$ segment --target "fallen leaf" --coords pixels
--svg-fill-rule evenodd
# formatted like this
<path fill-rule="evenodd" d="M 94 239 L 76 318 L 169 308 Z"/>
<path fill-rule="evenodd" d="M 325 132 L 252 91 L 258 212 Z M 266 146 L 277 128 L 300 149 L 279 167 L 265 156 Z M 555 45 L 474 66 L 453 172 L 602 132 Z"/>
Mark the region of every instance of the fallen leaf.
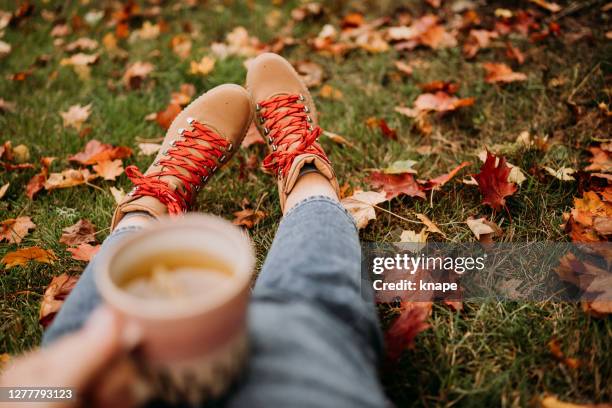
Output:
<path fill-rule="evenodd" d="M 549 167 L 545 166 L 543 168 L 547 173 L 556 178 L 562 181 L 575 181 L 575 178 L 571 175 L 577 172 L 576 171 L 576 170 L 572 168 L 564 167 L 557 170 L 555 170 Z"/>
<path fill-rule="evenodd" d="M 550 395 L 548 396 L 544 396 L 540 401 L 540 407 L 543 408 L 612 408 L 612 404 L 577 404 L 566 402 L 561 401 L 555 397 Z"/>
<path fill-rule="evenodd" d="M 44 188 L 49 191 L 61 188 L 68 188 L 87 183 L 89 181 L 97 177 L 98 176 L 93 175 L 86 169 L 67 169 L 59 173 L 51 173 L 44 184 Z"/>
<path fill-rule="evenodd" d="M 402 194 L 403 194 L 413 197 L 425 198 L 425 193 L 410 173 L 398 174 L 387 174 L 376 171 L 371 173 L 369 180 L 370 184 L 376 189 L 380 189 L 386 193 L 386 199 L 389 200 Z"/>
<path fill-rule="evenodd" d="M 139 143 L 138 146 L 139 150 L 139 154 L 147 156 L 150 156 L 157 153 L 160 149 L 161 148 L 161 144 L 153 143 Z"/>
<path fill-rule="evenodd" d="M 510 173 L 511 169 L 506 165 L 506 161 L 504 157 L 500 157 L 497 167 L 495 164 L 498 157 L 487 151 L 486 161 L 481 168 L 479 173 L 473 176 L 477 182 L 480 190 L 484 197 L 482 203 L 490 206 L 495 210 L 499 210 L 505 206 L 505 197 L 512 195 L 516 192 L 517 186 L 513 183 L 508 182 L 508 177 Z"/>
<path fill-rule="evenodd" d="M 133 42 L 137 40 L 149 40 L 156 39 L 160 35 L 161 31 L 160 24 L 153 24 L 149 21 L 145 21 L 140 29 L 136 30 L 131 33 L 129 41 Z"/>
<path fill-rule="evenodd" d="M 39 313 L 39 323 L 45 328 L 49 326 L 60 309 L 64 301 L 74 288 L 78 280 L 77 277 L 68 275 L 64 273 L 53 278 L 45 290 L 41 303 Z"/>
<path fill-rule="evenodd" d="M 385 334 L 385 341 L 387 358 L 392 361 L 396 361 L 406 349 L 412 349 L 414 346 L 414 342 L 417 335 L 431 326 L 426 321 L 431 312 L 431 302 L 411 302 L 402 307 L 400 314 L 391 325 Z"/>
<path fill-rule="evenodd" d="M 255 210 L 247 208 L 233 213 L 235 219 L 231 222 L 235 225 L 244 226 L 248 229 L 250 229 L 257 225 L 266 216 L 265 212 L 259 210 Z"/>
<path fill-rule="evenodd" d="M 122 78 L 124 84 L 127 89 L 136 89 L 140 88 L 143 82 L 155 68 L 154 65 L 148 62 L 137 61 L 132 64 L 128 66 Z"/>
<path fill-rule="evenodd" d="M 15 112 L 16 104 L 13 102 L 6 101 L 5 99 L 1 98 L 0 99 L 0 113 L 9 112 Z"/>
<path fill-rule="evenodd" d="M 106 160 L 100 161 L 95 165 L 93 166 L 93 170 L 100 176 L 105 180 L 116 180 L 116 178 L 124 172 L 122 161 L 119 159 L 115 160 Z"/>
<path fill-rule="evenodd" d="M 215 66 L 215 62 L 216 62 L 215 58 L 209 56 L 205 56 L 199 61 L 191 61 L 190 66 L 190 73 L 196 75 L 200 75 L 205 76 L 212 72 Z"/>
<path fill-rule="evenodd" d="M 164 129 L 168 129 L 176 117 L 182 110 L 179 104 L 171 103 L 163 110 L 156 113 L 156 122 Z"/>
<path fill-rule="evenodd" d="M 335 133 L 327 131 L 323 131 L 323 133 L 322 134 L 328 138 L 333 142 L 337 144 L 353 148 L 355 147 L 355 145 L 344 137 Z"/>
<path fill-rule="evenodd" d="M 341 200 L 342 204 L 353 217 L 358 228 L 361 229 L 367 226 L 370 220 L 376 219 L 376 215 L 374 206 L 388 200 L 383 193 L 372 191 L 366 191 L 356 190 L 352 195 Z"/>
<path fill-rule="evenodd" d="M 246 135 L 242 142 L 241 147 L 245 149 L 255 144 L 265 144 L 265 140 L 264 140 L 256 126 L 254 121 L 251 123 Z"/>
<path fill-rule="evenodd" d="M 82 37 L 66 45 L 64 49 L 69 52 L 73 52 L 78 50 L 89 51 L 96 49 L 98 46 L 98 42 L 95 40 L 86 37 Z"/>
<path fill-rule="evenodd" d="M 466 221 L 468 226 L 475 236 L 480 242 L 489 243 L 493 242 L 493 237 L 501 236 L 503 230 L 495 223 L 490 221 L 483 217 L 476 219 L 469 217 Z"/>
<path fill-rule="evenodd" d="M 59 242 L 68 246 L 74 246 L 79 245 L 83 243 L 90 243 L 96 241 L 95 234 L 95 226 L 89 221 L 85 219 L 81 219 L 75 224 L 71 226 L 65 228 L 61 231 L 63 232 L 60 238 Z"/>
<path fill-rule="evenodd" d="M 89 117 L 91 113 L 91 104 L 83 106 L 77 104 L 69 107 L 68 111 L 64 112 L 59 112 L 63 120 L 63 127 L 72 127 L 77 130 L 77 131 L 81 129 L 82 125 Z"/>
<path fill-rule="evenodd" d="M 130 148 L 123 146 L 111 146 L 113 145 L 103 143 L 95 139 L 91 139 L 86 145 L 83 151 L 68 157 L 68 160 L 77 162 L 83 165 L 88 165 L 95 164 L 102 161 L 109 160 L 122 159 L 131 156 L 132 152 Z"/>
<path fill-rule="evenodd" d="M 192 99 L 196 91 L 195 86 L 191 84 L 186 83 L 181 85 L 178 92 L 172 92 L 171 97 L 171 103 L 176 104 L 182 106 L 186 106 Z"/>
<path fill-rule="evenodd" d="M 70 27 L 66 24 L 59 24 L 54 26 L 50 33 L 51 37 L 61 37 L 69 35 L 71 31 Z"/>
<path fill-rule="evenodd" d="M 463 48 L 463 52 L 467 59 L 475 57 L 480 49 L 488 48 L 492 39 L 498 38 L 498 33 L 494 31 L 483 30 L 477 29 L 472 29 L 469 33 L 468 38 L 464 44 Z"/>
<path fill-rule="evenodd" d="M 486 62 L 488 63 L 483 63 L 483 67 L 486 71 L 485 81 L 488 83 L 496 83 L 500 82 L 504 83 L 508 83 L 516 81 L 524 81 L 528 78 L 525 74 L 512 71 L 512 69 L 507 65 L 503 63 L 496 63 Z"/>
<path fill-rule="evenodd" d="M 397 107 L 396 106 L 395 111 L 406 116 L 414 118 L 418 116 L 422 113 L 426 113 L 431 111 L 440 112 L 447 112 L 455 110 L 462 107 L 472 106 L 475 102 L 475 98 L 458 98 L 441 91 L 434 94 L 430 93 L 425 93 L 418 96 L 413 105 L 413 108 Z"/>
<path fill-rule="evenodd" d="M 426 227 L 428 232 L 435 233 L 437 233 L 441 235 L 445 238 L 446 238 L 446 234 L 439 229 L 439 227 L 424 214 L 418 213 L 414 214 Z"/>
<path fill-rule="evenodd" d="M 300 61 L 293 65 L 300 76 L 303 83 L 309 88 L 318 86 L 322 83 L 323 77 L 324 72 L 322 67 L 318 64 L 310 61 Z"/>
<path fill-rule="evenodd" d="M 10 185 L 10 183 L 6 183 L 0 187 L 0 199 L 3 199 L 7 192 Z"/>
<path fill-rule="evenodd" d="M 418 85 L 421 90 L 426 93 L 444 92 L 450 95 L 455 94 L 459 89 L 459 84 L 455 82 L 449 81 L 445 81 L 437 80 L 431 82 L 420 84 Z"/>
<path fill-rule="evenodd" d="M 444 174 L 432 179 L 427 180 L 424 186 L 425 189 L 429 189 L 438 190 L 452 179 L 462 169 L 472 164 L 471 162 L 463 162 L 448 173 Z"/>
<path fill-rule="evenodd" d="M 592 155 L 592 156 L 589 160 L 591 164 L 585 168 L 585 171 L 591 172 L 593 171 L 607 173 L 612 173 L 612 153 L 599 147 L 591 147 L 588 149 Z"/>
<path fill-rule="evenodd" d="M 63 58 L 60 62 L 60 66 L 67 66 L 80 67 L 87 66 L 93 64 L 98 60 L 99 56 L 96 54 L 91 54 L 77 53 L 67 58 Z"/>
<path fill-rule="evenodd" d="M 186 59 L 190 55 L 192 47 L 192 42 L 190 38 L 185 34 L 179 34 L 172 37 L 170 41 L 170 46 L 173 52 L 182 59 Z"/>
<path fill-rule="evenodd" d="M 515 60 L 520 65 L 522 65 L 525 61 L 525 57 L 522 52 L 518 48 L 513 46 L 510 42 L 506 42 L 506 56 L 511 59 Z"/>
<path fill-rule="evenodd" d="M 412 76 L 413 72 L 413 67 L 405 62 L 399 60 L 394 62 L 394 64 L 397 70 L 408 76 Z"/>
<path fill-rule="evenodd" d="M 427 228 L 423 227 L 419 233 L 415 231 L 411 230 L 403 230 L 400 236 L 400 243 L 408 243 L 415 244 L 410 247 L 416 251 L 420 251 L 424 247 L 427 240 L 428 236 Z"/>
<path fill-rule="evenodd" d="M 561 347 L 557 339 L 553 337 L 547 344 L 549 350 L 555 359 L 561 362 L 570 368 L 575 369 L 581 365 L 581 361 L 575 358 L 570 358 L 565 356 L 565 353 L 562 352 Z"/>
<path fill-rule="evenodd" d="M 124 190 L 122 189 L 115 188 L 114 186 L 111 186 L 110 189 L 111 194 L 116 204 L 120 204 L 123 200 L 124 199 L 126 194 Z"/>
<path fill-rule="evenodd" d="M 5 254 L 1 261 L 5 266 L 6 270 L 15 266 L 21 266 L 25 265 L 29 262 L 37 262 L 41 263 L 52 264 L 57 258 L 52 250 L 46 250 L 37 246 L 24 248 Z"/>
<path fill-rule="evenodd" d="M 12 49 L 11 45 L 5 42 L 0 40 L 0 58 L 7 57 L 5 56 L 9 55 Z"/>
<path fill-rule="evenodd" d="M 562 7 L 557 4 L 556 3 L 543 0 L 529 0 L 530 2 L 535 4 L 553 13 L 557 13 L 557 12 L 561 11 Z"/>
<path fill-rule="evenodd" d="M 392 163 L 382 171 L 387 174 L 402 174 L 404 173 L 417 174 L 417 170 L 413 169 L 413 166 L 418 162 L 411 160 L 399 160 L 401 161 L 396 161 Z"/>
<path fill-rule="evenodd" d="M 87 243 L 83 243 L 75 247 L 69 247 L 65 249 L 72 254 L 72 259 L 80 261 L 88 262 L 92 259 L 94 255 L 98 253 L 102 245 L 91 245 Z"/>
<path fill-rule="evenodd" d="M 319 96 L 320 96 L 325 99 L 338 100 L 342 100 L 343 96 L 342 92 L 328 84 L 324 84 L 319 91 Z"/>
<path fill-rule="evenodd" d="M 0 242 L 5 240 L 9 243 L 14 243 L 19 244 L 22 240 L 28 233 L 28 231 L 35 228 L 36 226 L 32 221 L 30 217 L 26 216 L 22 216 L 14 219 L 7 219 L 1 222 L 0 223 Z"/>

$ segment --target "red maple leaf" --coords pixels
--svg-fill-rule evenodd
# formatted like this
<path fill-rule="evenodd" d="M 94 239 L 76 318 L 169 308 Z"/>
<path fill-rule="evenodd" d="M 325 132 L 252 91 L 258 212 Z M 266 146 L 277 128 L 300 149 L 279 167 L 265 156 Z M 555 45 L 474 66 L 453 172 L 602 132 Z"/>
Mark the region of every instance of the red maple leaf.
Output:
<path fill-rule="evenodd" d="M 385 339 L 387 358 L 392 362 L 398 359 L 404 350 L 413 348 L 415 339 L 418 334 L 431 326 L 425 321 L 431 312 L 431 302 L 403 302 L 402 309 L 400 314 L 390 327 L 385 334 Z"/>
<path fill-rule="evenodd" d="M 425 181 L 424 186 L 425 190 L 435 189 L 439 189 L 449 181 L 462 169 L 467 166 L 472 164 L 469 162 L 463 162 L 448 173 L 444 174 L 432 179 Z"/>
<path fill-rule="evenodd" d="M 386 198 L 389 200 L 402 194 L 424 198 L 425 198 L 425 194 L 421 186 L 417 183 L 412 174 L 408 173 L 394 174 L 385 174 L 381 172 L 372 172 L 372 173 L 369 179 L 370 183 L 374 188 L 381 189 L 386 193 Z"/>
<path fill-rule="evenodd" d="M 482 203 L 490 206 L 495 210 L 499 210 L 505 206 L 505 197 L 512 195 L 516 192 L 517 187 L 514 183 L 508 182 L 508 178 L 511 168 L 506 165 L 506 161 L 504 157 L 499 157 L 499 162 L 496 167 L 497 156 L 487 151 L 487 157 L 485 162 L 481 168 L 479 173 L 474 176 L 478 184 L 480 190 L 484 197 Z"/>

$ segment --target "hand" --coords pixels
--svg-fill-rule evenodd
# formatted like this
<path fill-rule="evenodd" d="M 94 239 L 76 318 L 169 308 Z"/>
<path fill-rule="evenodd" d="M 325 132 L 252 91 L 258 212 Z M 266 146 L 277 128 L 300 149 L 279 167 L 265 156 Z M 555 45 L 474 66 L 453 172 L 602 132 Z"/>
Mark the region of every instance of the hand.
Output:
<path fill-rule="evenodd" d="M 0 378 L 0 387 L 68 387 L 73 389 L 78 395 L 82 395 L 96 378 L 109 368 L 126 349 L 134 345 L 122 340 L 120 323 L 115 315 L 107 308 L 100 308 L 93 313 L 82 329 L 59 340 L 48 347 L 36 350 L 16 359 L 2 374 Z M 65 407 L 72 407 L 77 405 L 76 400 L 48 404 L 44 406 Z M 31 405 L 20 402 L 15 405 L 24 408 Z M 40 403 L 31 403 L 32 407 L 40 407 Z"/>

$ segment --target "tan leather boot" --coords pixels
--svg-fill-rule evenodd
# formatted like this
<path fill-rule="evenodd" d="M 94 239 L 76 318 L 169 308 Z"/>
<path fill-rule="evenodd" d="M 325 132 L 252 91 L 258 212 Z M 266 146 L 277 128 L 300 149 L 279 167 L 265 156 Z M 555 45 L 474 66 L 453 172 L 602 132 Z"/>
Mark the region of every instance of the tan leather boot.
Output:
<path fill-rule="evenodd" d="M 290 63 L 277 54 L 265 53 L 253 60 L 249 66 L 247 77 L 247 87 L 256 106 L 255 110 L 257 127 L 271 149 L 271 153 L 264 159 L 263 169 L 278 176 L 278 186 L 282 211 L 288 195 L 292 191 L 303 168 L 307 166 L 308 171 L 316 171 L 329 179 L 337 194 L 339 190 L 338 183 L 329 159 L 317 141 L 322 129 L 317 124 L 317 114 L 311 95 Z"/>
<path fill-rule="evenodd" d="M 228 161 L 239 147 L 253 118 L 252 104 L 248 92 L 238 85 L 226 84 L 214 88 L 199 97 L 190 104 L 175 118 L 167 132 L 164 142 L 154 162 L 143 175 L 136 166 L 128 166 L 125 171 L 135 187 L 116 208 L 111 225 L 112 230 L 127 212 L 143 211 L 155 217 L 168 213 L 172 215 L 186 212 L 203 184 L 224 164 Z"/>

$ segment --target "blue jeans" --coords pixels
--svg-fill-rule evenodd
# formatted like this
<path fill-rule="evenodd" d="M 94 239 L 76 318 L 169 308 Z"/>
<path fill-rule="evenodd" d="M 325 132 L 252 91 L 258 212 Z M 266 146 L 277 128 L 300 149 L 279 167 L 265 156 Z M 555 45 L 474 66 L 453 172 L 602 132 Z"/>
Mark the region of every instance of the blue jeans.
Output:
<path fill-rule="evenodd" d="M 338 202 L 324 197 L 311 197 L 298 204 L 283 218 L 254 288 L 249 311 L 249 327 L 252 351 L 245 379 L 228 398 L 226 405 L 230 407 L 382 407 L 387 405 L 377 374 L 377 367 L 382 348 L 381 338 L 374 303 L 361 293 L 361 253 L 357 230 L 352 218 Z M 105 242 L 100 252 L 85 270 L 78 283 L 44 336 L 43 343 L 47 344 L 80 327 L 100 301 L 93 278 L 96 261 L 105 255 L 105 249 L 134 232 L 135 228 L 117 229 Z"/>

